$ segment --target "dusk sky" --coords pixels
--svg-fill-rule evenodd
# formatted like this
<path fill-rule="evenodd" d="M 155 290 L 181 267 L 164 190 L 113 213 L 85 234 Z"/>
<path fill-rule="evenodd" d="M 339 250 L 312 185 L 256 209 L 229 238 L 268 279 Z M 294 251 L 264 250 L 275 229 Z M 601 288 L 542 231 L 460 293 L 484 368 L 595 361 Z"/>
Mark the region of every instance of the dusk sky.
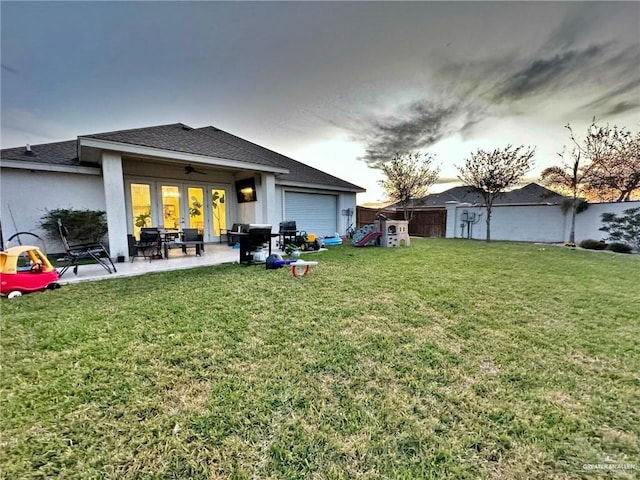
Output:
<path fill-rule="evenodd" d="M 2 2 L 1 134 L 3 148 L 73 139 L 80 135 L 181 122 L 193 127 L 214 126 L 367 188 L 368 194 L 358 195 L 358 203 L 384 199 L 376 183 L 381 173 L 369 167 L 401 150 L 434 152 L 444 180 L 457 176 L 456 166 L 478 148 L 493 149 L 511 144 L 537 147 L 533 180 L 543 168 L 558 162 L 557 154 L 569 140 L 565 126 L 569 121 L 579 135 L 594 118 L 636 131 L 640 128 L 640 2 L 389 2 L 289 2 Z"/>

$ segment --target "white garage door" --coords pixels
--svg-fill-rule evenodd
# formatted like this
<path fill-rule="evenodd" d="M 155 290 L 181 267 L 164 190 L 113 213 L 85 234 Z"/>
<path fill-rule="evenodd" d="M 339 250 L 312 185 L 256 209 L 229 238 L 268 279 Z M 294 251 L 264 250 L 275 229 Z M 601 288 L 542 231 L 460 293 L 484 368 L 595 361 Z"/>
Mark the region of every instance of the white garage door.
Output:
<path fill-rule="evenodd" d="M 296 226 L 298 230 L 316 234 L 318 236 L 323 236 L 332 235 L 336 232 L 337 224 L 337 197 L 334 195 L 312 194 L 296 192 L 285 192 L 285 220 L 292 221 L 296 221 Z"/>

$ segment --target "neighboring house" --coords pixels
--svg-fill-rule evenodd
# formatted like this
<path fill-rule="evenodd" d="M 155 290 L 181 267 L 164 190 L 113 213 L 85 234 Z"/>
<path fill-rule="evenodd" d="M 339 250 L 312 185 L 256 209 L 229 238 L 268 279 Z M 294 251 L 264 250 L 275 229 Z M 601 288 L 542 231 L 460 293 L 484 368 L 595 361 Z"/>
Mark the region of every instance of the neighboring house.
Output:
<path fill-rule="evenodd" d="M 530 183 L 524 187 L 506 192 L 496 198 L 494 205 L 507 205 L 560 204 L 566 197 L 561 195 L 535 183 Z M 418 209 L 432 207 L 445 207 L 448 202 L 468 203 L 474 205 L 483 205 L 484 201 L 481 195 L 464 186 L 458 186 L 437 194 L 431 194 L 421 198 L 411 200 L 409 207 Z M 402 209 L 401 205 L 397 203 L 386 207 L 392 209 Z"/>
<path fill-rule="evenodd" d="M 60 208 L 104 210 L 107 214 L 109 248 L 112 256 L 128 256 L 128 234 L 137 235 L 141 221 L 146 220 L 146 225 L 170 228 L 200 228 L 207 243 L 217 241 L 221 233 L 235 223 L 271 224 L 276 234 L 280 221 L 295 220 L 299 229 L 321 235 L 345 232 L 347 219 L 340 213 L 356 207 L 356 194 L 365 189 L 213 127 L 194 128 L 179 123 L 166 125 L 81 136 L 72 141 L 5 149 L 0 153 L 1 219 L 5 239 L 17 230 L 44 233 L 37 227 L 45 211 Z"/>

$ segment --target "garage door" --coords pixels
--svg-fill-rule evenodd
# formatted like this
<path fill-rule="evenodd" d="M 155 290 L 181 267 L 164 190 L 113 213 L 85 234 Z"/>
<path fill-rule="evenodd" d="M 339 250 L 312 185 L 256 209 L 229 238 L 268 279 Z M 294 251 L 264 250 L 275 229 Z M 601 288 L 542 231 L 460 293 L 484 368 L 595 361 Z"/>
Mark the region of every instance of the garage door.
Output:
<path fill-rule="evenodd" d="M 285 192 L 285 220 L 294 220 L 298 230 L 303 231 L 321 236 L 333 235 L 336 231 L 337 225 L 337 197 L 334 195 L 312 194 L 296 192 Z"/>

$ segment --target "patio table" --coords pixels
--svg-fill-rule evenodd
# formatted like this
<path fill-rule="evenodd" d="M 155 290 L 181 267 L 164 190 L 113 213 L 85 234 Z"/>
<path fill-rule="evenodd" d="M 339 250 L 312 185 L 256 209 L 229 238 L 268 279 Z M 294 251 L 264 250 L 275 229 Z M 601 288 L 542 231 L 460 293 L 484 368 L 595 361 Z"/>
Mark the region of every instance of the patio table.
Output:
<path fill-rule="evenodd" d="M 195 253 L 199 257 L 204 249 L 204 247 L 202 239 L 195 241 L 184 241 L 184 232 L 180 230 L 160 229 L 160 232 L 162 247 L 165 259 L 168 259 L 168 252 L 170 248 L 182 248 L 184 253 L 186 253 L 185 247 L 195 247 Z"/>
<path fill-rule="evenodd" d="M 161 239 L 162 247 L 165 259 L 168 259 L 168 251 L 171 247 L 171 243 L 178 247 L 176 241 L 181 235 L 181 231 L 172 229 L 168 229 L 160 228 L 159 230 Z"/>

